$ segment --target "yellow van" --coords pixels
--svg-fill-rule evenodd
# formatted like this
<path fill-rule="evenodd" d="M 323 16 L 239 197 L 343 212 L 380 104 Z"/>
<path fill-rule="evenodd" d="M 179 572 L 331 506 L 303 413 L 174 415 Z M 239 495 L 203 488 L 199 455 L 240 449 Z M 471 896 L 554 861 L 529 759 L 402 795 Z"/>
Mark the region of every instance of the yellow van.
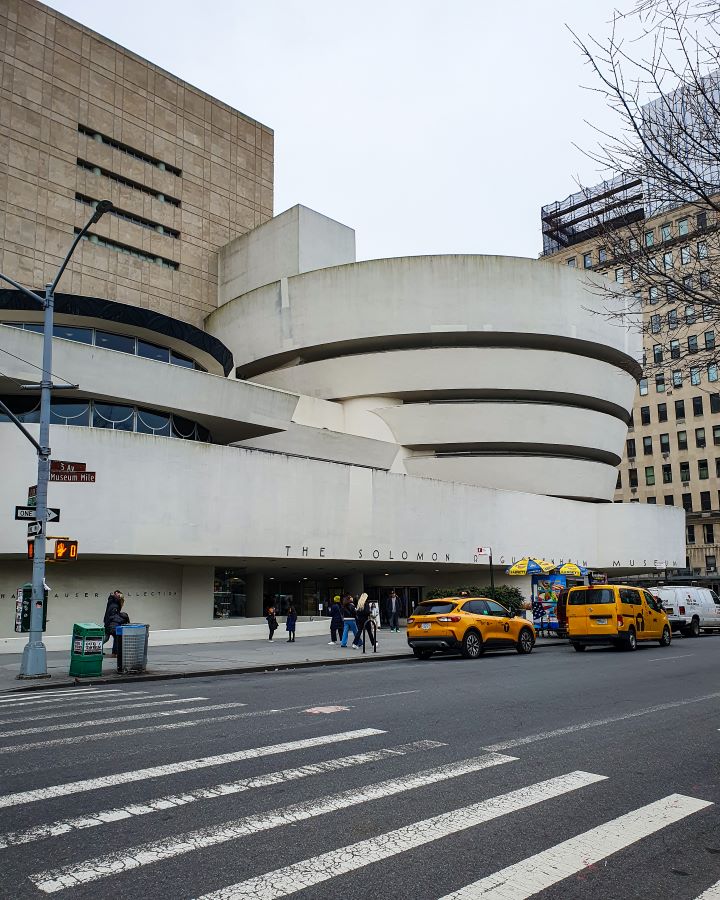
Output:
<path fill-rule="evenodd" d="M 639 641 L 658 641 L 663 648 L 671 644 L 671 629 L 667 616 L 656 599 L 646 590 L 640 588 L 620 585 L 575 586 L 568 592 L 566 609 L 568 637 L 576 651 L 584 651 L 589 644 L 611 644 L 627 650 L 635 650 Z"/>

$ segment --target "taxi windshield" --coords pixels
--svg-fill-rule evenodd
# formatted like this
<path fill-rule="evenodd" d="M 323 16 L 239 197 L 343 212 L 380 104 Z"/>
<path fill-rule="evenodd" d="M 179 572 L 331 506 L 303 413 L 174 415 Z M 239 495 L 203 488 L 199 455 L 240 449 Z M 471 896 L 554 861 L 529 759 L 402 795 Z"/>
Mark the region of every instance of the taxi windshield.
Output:
<path fill-rule="evenodd" d="M 431 601 L 419 604 L 413 611 L 412 616 L 419 616 L 451 613 L 455 607 L 455 602 L 441 601 Z"/>
<path fill-rule="evenodd" d="M 574 590 L 569 593 L 567 600 L 568 605 L 614 604 L 615 600 L 613 590 L 609 588 L 592 588 L 585 590 Z"/>

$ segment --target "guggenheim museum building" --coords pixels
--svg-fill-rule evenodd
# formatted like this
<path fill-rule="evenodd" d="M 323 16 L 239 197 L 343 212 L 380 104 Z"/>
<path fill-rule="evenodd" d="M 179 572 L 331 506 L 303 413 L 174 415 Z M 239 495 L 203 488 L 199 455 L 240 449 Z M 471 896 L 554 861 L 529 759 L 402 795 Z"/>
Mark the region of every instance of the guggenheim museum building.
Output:
<path fill-rule="evenodd" d="M 123 590 L 132 620 L 149 622 L 157 638 L 251 634 L 268 604 L 316 618 L 335 593 L 366 591 L 381 600 L 393 587 L 411 604 L 432 587 L 488 584 L 489 560 L 477 548 L 492 548 L 496 582 L 509 581 L 504 569 L 523 555 L 578 562 L 613 576 L 684 565 L 684 513 L 678 509 L 611 502 L 641 368 L 641 337 L 595 312 L 594 276 L 535 260 L 477 255 L 433 256 L 356 261 L 354 230 L 300 205 L 273 217 L 273 135 L 270 129 L 34 0 L 16 0 L 2 11 L 5 116 L 0 117 L 0 271 L 33 289 L 43 289 L 97 202 L 108 197 L 115 207 L 86 235 L 58 288 L 53 356 L 52 458 L 84 463 L 95 482 L 50 483 L 49 502 L 62 516 L 49 532 L 79 540 L 78 560 L 48 565 L 48 646 L 65 646 L 73 622 L 98 620 L 110 590 Z M 25 524 L 12 516 L 36 481 L 36 457 L 15 424 L 0 416 L 0 645 L 16 651 L 24 638 L 14 632 L 15 592 L 30 577 Z M 41 312 L 17 290 L 0 289 L 0 397 L 31 431 L 37 431 L 39 394 L 22 386 L 39 381 Z M 529 595 L 529 580 L 511 580 Z"/>

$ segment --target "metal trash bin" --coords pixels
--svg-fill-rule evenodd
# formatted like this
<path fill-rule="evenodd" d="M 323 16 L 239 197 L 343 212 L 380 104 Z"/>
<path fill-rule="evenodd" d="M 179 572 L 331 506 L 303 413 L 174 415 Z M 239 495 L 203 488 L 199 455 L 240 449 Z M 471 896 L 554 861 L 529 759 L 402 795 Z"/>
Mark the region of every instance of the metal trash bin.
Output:
<path fill-rule="evenodd" d="M 117 669 L 118 673 L 134 673 L 146 671 L 149 628 L 148 624 L 127 624 L 116 626 L 116 635 L 118 639 Z"/>
<path fill-rule="evenodd" d="M 74 623 L 71 644 L 70 666 L 69 675 L 76 677 L 93 677 L 102 675 L 103 655 L 103 643 L 105 636 L 104 626 L 94 623 Z"/>

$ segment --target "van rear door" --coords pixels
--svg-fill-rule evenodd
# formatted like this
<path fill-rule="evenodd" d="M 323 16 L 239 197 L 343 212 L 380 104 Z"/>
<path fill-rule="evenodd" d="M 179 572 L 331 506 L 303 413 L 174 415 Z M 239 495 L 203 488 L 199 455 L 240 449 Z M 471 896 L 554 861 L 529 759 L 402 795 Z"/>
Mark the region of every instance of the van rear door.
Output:
<path fill-rule="evenodd" d="M 581 635 L 600 638 L 615 633 L 617 627 L 615 595 L 613 587 L 594 587 L 585 589 L 571 590 L 568 595 L 566 611 L 570 638 Z"/>

